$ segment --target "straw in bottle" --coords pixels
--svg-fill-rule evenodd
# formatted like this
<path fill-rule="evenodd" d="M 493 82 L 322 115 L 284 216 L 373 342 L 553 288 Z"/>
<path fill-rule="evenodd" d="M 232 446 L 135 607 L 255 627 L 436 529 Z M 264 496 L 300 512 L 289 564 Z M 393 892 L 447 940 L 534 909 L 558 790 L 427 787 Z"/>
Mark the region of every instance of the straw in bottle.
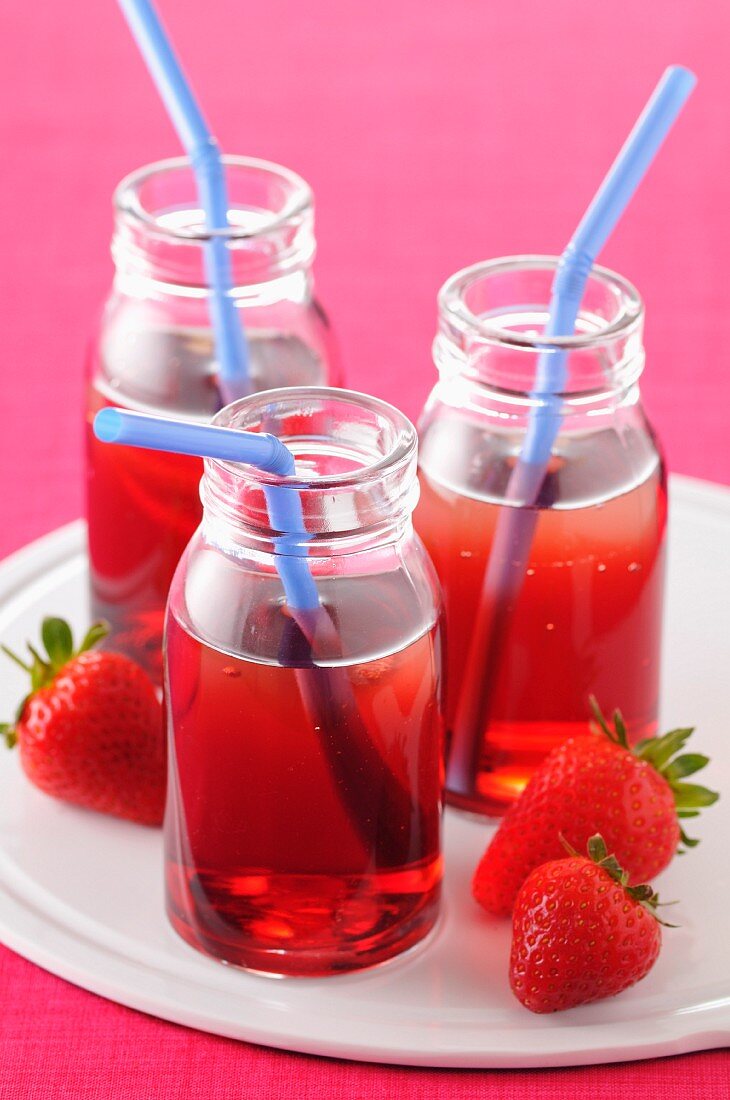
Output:
<path fill-rule="evenodd" d="M 336 786 L 356 830 L 361 834 L 365 846 L 375 844 L 379 863 L 394 866 L 404 865 L 418 847 L 417 838 L 400 825 L 411 818 L 414 810 L 410 794 L 387 767 L 360 716 L 346 669 L 338 665 L 320 666 L 316 663 L 317 647 L 322 647 L 331 659 L 341 654 L 339 638 L 327 608 L 322 606 L 307 556 L 307 536 L 300 493 L 295 485 L 265 483 L 263 487 L 272 529 L 280 533 L 274 538 L 274 561 L 292 618 L 285 628 L 284 645 L 287 652 L 306 649 L 302 666 L 296 666 L 297 685 L 312 729 L 316 730 L 336 781 Z M 185 422 L 108 407 L 98 411 L 94 421 L 95 436 L 105 442 L 244 463 L 283 478 L 295 475 L 295 460 L 290 450 L 275 435 Z M 297 628 L 307 644 L 303 648 L 291 634 Z M 375 814 L 373 806 L 384 806 L 386 813 Z"/>
<path fill-rule="evenodd" d="M 151 0 L 118 0 L 119 4 L 186 153 L 190 159 L 209 236 L 204 245 L 205 270 L 210 290 L 209 305 L 219 369 L 219 384 L 224 404 L 250 392 L 248 350 L 240 315 L 231 294 L 233 287 L 232 263 L 226 239 L 229 206 L 224 167 L 218 144 L 211 131 Z"/>
<path fill-rule="evenodd" d="M 553 284 L 548 318 L 544 334 L 546 349 L 539 357 L 531 411 L 523 444 L 506 489 L 506 507 L 501 508 L 482 589 L 456 713 L 446 782 L 450 790 L 465 797 L 473 796 L 484 734 L 488 723 L 490 700 L 500 662 L 500 644 L 522 587 L 539 512 L 536 505 L 562 420 L 563 390 L 567 376 L 567 351 L 559 346 L 550 347 L 550 337 L 572 335 L 591 268 L 649 167 L 695 85 L 696 77 L 687 69 L 675 65 L 666 70 L 561 257 Z"/>

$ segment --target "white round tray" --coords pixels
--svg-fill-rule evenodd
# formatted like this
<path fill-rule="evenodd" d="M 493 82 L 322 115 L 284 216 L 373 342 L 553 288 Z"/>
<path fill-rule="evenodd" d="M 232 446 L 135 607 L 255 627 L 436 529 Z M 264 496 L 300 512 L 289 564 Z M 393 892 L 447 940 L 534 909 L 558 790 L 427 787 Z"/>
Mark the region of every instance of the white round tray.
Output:
<path fill-rule="evenodd" d="M 446 825 L 446 898 L 442 922 L 428 942 L 411 954 L 373 971 L 327 979 L 267 979 L 221 966 L 187 947 L 168 927 L 163 912 L 161 833 L 74 809 L 39 793 L 22 776 L 16 753 L 0 752 L 0 934 L 7 945 L 55 974 L 113 1000 L 163 1018 L 222 1035 L 292 1050 L 380 1062 L 450 1067 L 541 1067 L 595 1063 L 670 1054 L 725 1045 L 730 1037 L 730 878 L 727 855 L 730 813 L 730 719 L 728 715 L 730 491 L 677 477 L 672 486 L 670 574 L 663 704 L 665 722 L 698 725 L 697 749 L 714 757 L 708 782 L 727 793 L 692 829 L 704 841 L 696 851 L 675 861 L 658 883 L 665 899 L 685 899 L 672 912 L 679 929 L 666 931 L 664 950 L 649 977 L 616 999 L 546 1017 L 533 1016 L 512 997 L 507 982 L 509 923 L 488 919 L 469 898 L 470 876 L 492 830 L 489 826 L 448 813 Z M 82 522 L 76 522 L 30 545 L 0 565 L 0 640 L 17 649 L 36 634 L 42 614 L 66 615 L 79 631 L 87 621 L 85 540 Z M 23 688 L 21 673 L 8 662 L 1 667 L 0 716 L 9 716 Z"/>

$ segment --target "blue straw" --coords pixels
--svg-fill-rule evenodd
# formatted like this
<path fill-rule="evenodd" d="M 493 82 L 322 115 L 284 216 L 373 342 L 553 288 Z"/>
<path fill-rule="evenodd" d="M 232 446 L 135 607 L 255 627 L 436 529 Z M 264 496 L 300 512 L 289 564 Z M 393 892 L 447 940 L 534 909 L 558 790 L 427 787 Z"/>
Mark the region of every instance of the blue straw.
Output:
<path fill-rule="evenodd" d="M 213 234 L 205 243 L 204 254 L 207 281 L 212 291 L 209 306 L 220 373 L 220 387 L 226 403 L 250 392 L 248 349 L 239 313 L 231 296 L 233 281 L 231 260 L 225 236 L 216 231 L 227 229 L 229 206 L 224 169 L 218 144 L 211 132 L 153 4 L 148 0 L 118 0 L 120 6 L 192 166 L 207 229 Z"/>
<path fill-rule="evenodd" d="M 506 488 L 506 505 L 501 508 L 487 565 L 465 667 L 462 690 L 458 702 L 447 769 L 448 790 L 471 800 L 474 796 L 492 693 L 500 662 L 500 641 L 519 597 L 538 518 L 537 501 L 562 420 L 562 390 L 567 379 L 567 349 L 555 347 L 540 353 L 525 439 Z M 696 76 L 686 69 L 675 65 L 665 72 L 560 259 L 553 283 L 545 337 L 573 335 L 585 287 L 594 261 L 627 206 L 696 83 Z"/>
<path fill-rule="evenodd" d="M 294 457 L 286 446 L 274 435 L 184 422 L 108 407 L 99 411 L 94 419 L 93 430 L 99 441 L 243 463 L 280 476 L 289 476 L 295 473 Z M 299 493 L 292 487 L 265 485 L 264 491 L 272 529 L 282 533 L 274 539 L 276 567 L 282 582 L 287 603 L 292 610 L 312 611 L 320 607 L 316 586 L 307 562 L 307 550 L 302 540 L 309 537 L 305 527 Z"/>
<path fill-rule="evenodd" d="M 672 66 L 666 70 L 563 253 L 553 283 L 545 337 L 573 335 L 585 288 L 593 264 L 629 203 L 696 83 L 695 74 L 680 66 Z M 561 398 L 547 396 L 545 406 L 535 409 L 530 417 L 520 458 L 522 462 L 544 465 L 549 459 L 560 424 Z M 536 382 L 532 396 L 542 401 L 546 395 L 560 394 L 567 379 L 567 350 L 559 349 L 542 353 L 539 357 Z"/>

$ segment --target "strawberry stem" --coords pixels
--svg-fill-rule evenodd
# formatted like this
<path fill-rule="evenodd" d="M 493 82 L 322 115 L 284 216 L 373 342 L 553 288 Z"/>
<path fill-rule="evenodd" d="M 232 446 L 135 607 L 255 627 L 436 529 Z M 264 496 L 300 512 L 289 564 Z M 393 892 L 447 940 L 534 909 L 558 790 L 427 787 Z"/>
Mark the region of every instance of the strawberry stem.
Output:
<path fill-rule="evenodd" d="M 7 748 L 13 748 L 17 741 L 17 736 L 14 727 L 8 723 L 0 723 L 0 737 L 4 738 Z"/>
<path fill-rule="evenodd" d="M 587 852 L 590 859 L 609 874 L 612 879 L 619 884 L 632 899 L 640 903 L 661 924 L 667 927 L 677 927 L 661 920 L 657 915 L 656 910 L 659 905 L 670 904 L 674 903 L 660 903 L 658 895 L 650 884 L 628 885 L 629 874 L 622 867 L 614 854 L 608 854 L 607 847 L 603 838 L 600 834 L 596 834 L 587 841 Z"/>
<path fill-rule="evenodd" d="M 589 698 L 589 704 L 594 718 L 600 729 L 611 742 L 627 749 L 629 748 L 626 728 L 620 711 L 616 709 L 613 716 L 614 724 L 614 730 L 609 726 L 600 708 L 595 696 L 591 695 Z"/>
<path fill-rule="evenodd" d="M 108 623 L 100 619 L 91 626 L 84 637 L 78 650 L 78 654 L 88 651 L 94 647 L 110 633 L 110 627 Z"/>
<path fill-rule="evenodd" d="M 61 618 L 49 617 L 43 620 L 41 631 L 42 639 L 51 664 L 54 669 L 59 669 L 69 661 L 74 654 L 72 632 L 67 622 Z"/>
<path fill-rule="evenodd" d="M 600 834 L 596 834 L 587 841 L 587 849 L 589 857 L 596 863 L 600 863 L 607 858 L 608 853 L 605 842 Z"/>
<path fill-rule="evenodd" d="M 28 641 L 27 647 L 32 659 L 28 665 L 4 645 L 0 645 L 0 649 L 30 677 L 31 685 L 31 692 L 23 698 L 16 713 L 15 724 L 21 720 L 26 704 L 33 694 L 49 685 L 68 663 L 80 654 L 89 650 L 109 633 L 109 626 L 101 621 L 94 623 L 87 632 L 78 650 L 74 652 L 72 631 L 67 622 L 57 617 L 45 617 L 41 626 L 41 636 L 46 653 L 46 658 Z M 4 737 L 8 747 L 13 747 L 17 740 L 16 725 L 0 722 L 0 737 Z"/>
<path fill-rule="evenodd" d="M 0 649 L 15 663 L 26 672 L 30 674 L 32 670 L 32 666 L 26 664 L 12 651 L 4 645 L 0 645 Z"/>
<path fill-rule="evenodd" d="M 620 711 L 614 711 L 612 730 L 604 717 L 594 696 L 589 701 L 595 722 L 612 743 L 620 745 L 635 756 L 650 763 L 667 782 L 672 792 L 679 818 L 697 816 L 699 809 L 714 804 L 719 798 L 719 793 L 698 784 L 680 782 L 685 778 L 703 769 L 709 762 L 709 757 L 698 753 L 685 753 L 678 755 L 694 732 L 694 727 L 684 727 L 671 730 L 660 736 L 644 739 L 631 748 L 628 743 L 626 726 Z M 698 842 L 681 831 L 681 843 L 687 848 L 695 847 Z"/>

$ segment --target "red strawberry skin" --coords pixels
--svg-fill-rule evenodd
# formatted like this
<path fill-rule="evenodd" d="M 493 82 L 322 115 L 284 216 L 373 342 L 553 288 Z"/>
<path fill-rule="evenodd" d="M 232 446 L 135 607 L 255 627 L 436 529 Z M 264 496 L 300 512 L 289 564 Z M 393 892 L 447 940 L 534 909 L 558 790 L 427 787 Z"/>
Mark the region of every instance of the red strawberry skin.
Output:
<path fill-rule="evenodd" d="M 617 994 L 642 979 L 653 966 L 661 948 L 661 928 L 655 917 L 604 870 L 589 859 L 577 856 L 549 862 L 532 871 L 518 892 L 513 915 L 513 935 L 510 962 L 510 982 L 512 990 L 523 1005 L 535 1013 L 555 1012 Z"/>
<path fill-rule="evenodd" d="M 23 767 L 29 779 L 46 793 L 87 808 L 148 825 L 160 825 L 163 816 L 166 776 L 166 755 L 161 706 L 153 686 L 142 669 L 123 656 L 114 653 L 87 651 L 69 661 L 50 684 L 30 696 L 15 727 Z"/>
<path fill-rule="evenodd" d="M 651 881 L 672 860 L 680 841 L 680 829 L 673 792 L 664 777 L 649 763 L 600 735 L 589 733 L 570 739 L 552 751 L 532 777 L 519 800 L 508 810 L 478 867 L 473 880 L 473 896 L 490 913 L 504 916 L 511 912 L 520 886 L 533 868 L 564 855 L 561 834 L 576 851 L 585 851 L 589 837 L 599 832 L 628 874 L 630 883 Z"/>

